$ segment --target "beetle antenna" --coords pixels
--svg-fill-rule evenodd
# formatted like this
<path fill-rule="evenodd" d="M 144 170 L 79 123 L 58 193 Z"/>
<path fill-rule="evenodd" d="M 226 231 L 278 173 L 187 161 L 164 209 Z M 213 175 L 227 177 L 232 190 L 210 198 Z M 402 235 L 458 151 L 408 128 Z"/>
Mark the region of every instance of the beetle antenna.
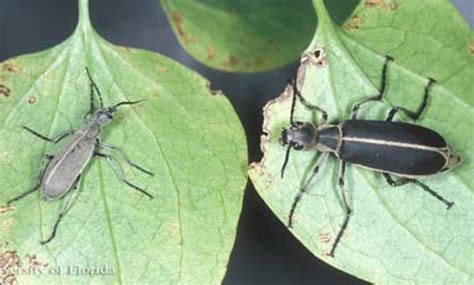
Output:
<path fill-rule="evenodd" d="M 126 101 L 120 102 L 113 106 L 112 109 L 114 110 L 118 107 L 124 105 L 131 105 L 136 104 L 147 100 L 145 99 L 141 99 L 143 100 L 133 101 Z"/>
<path fill-rule="evenodd" d="M 89 71 L 88 67 L 85 68 L 90 81 L 91 88 L 94 88 L 96 92 L 99 99 L 100 107 L 101 108 L 103 108 L 103 101 L 102 96 L 99 89 L 93 79 Z M 91 100 L 92 101 L 92 97 Z M 92 104 L 94 103 L 90 103 Z M 92 96 L 92 93 L 91 94 Z"/>
<path fill-rule="evenodd" d="M 292 88 L 292 99 L 290 115 L 290 122 L 291 126 L 295 127 L 296 125 L 294 121 L 294 114 L 296 102 L 296 97 L 298 90 L 297 91 L 296 80 L 294 79 L 290 79 L 289 82 Z"/>
<path fill-rule="evenodd" d="M 281 173 L 281 178 L 285 177 L 284 176 L 284 172 L 288 162 L 291 148 L 293 147 L 291 146 L 293 145 L 289 144 L 287 149 L 284 162 L 282 166 Z"/>

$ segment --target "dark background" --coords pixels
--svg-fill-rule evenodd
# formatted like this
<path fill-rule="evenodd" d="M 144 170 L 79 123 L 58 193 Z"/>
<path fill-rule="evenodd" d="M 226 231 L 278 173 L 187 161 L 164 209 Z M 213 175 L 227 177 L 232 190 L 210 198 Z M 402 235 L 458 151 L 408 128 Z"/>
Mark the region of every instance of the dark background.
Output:
<path fill-rule="evenodd" d="M 259 161 L 261 157 L 259 145 L 262 121 L 262 109 L 266 102 L 278 95 L 283 89 L 287 79 L 292 77 L 296 69 L 296 64 L 270 72 L 251 74 L 235 74 L 221 72 L 207 68 L 190 57 L 179 45 L 169 25 L 158 0 L 90 0 L 90 12 L 93 24 L 101 35 L 115 44 L 151 50 L 168 56 L 195 70 L 212 82 L 213 89 L 221 89 L 231 101 L 241 120 L 247 135 L 250 161 Z M 238 228 L 238 234 L 223 284 L 363 284 L 365 283 L 318 260 L 297 241 L 277 219 L 249 183 L 245 193 L 243 209 Z M 8 58 L 49 48 L 59 43 L 72 33 L 77 21 L 77 0 L 0 0 L 0 62 Z M 474 26 L 474 0 L 457 0 L 452 2 L 459 8 L 466 19 Z"/>

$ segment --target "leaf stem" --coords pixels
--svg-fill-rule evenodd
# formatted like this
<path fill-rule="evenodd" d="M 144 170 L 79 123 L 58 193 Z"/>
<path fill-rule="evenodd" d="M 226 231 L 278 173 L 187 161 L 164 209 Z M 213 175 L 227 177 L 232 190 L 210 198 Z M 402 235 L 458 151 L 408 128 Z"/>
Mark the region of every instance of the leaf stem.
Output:
<path fill-rule="evenodd" d="M 80 30 L 84 33 L 82 34 L 88 34 L 85 32 L 91 29 L 91 27 L 89 12 L 89 0 L 78 0 L 79 14 L 79 20 L 76 29 Z"/>
<path fill-rule="evenodd" d="M 324 3 L 324 0 L 312 0 L 313 4 L 315 8 L 318 19 L 318 25 L 320 29 L 327 29 L 331 24 L 331 18 L 328 13 Z"/>

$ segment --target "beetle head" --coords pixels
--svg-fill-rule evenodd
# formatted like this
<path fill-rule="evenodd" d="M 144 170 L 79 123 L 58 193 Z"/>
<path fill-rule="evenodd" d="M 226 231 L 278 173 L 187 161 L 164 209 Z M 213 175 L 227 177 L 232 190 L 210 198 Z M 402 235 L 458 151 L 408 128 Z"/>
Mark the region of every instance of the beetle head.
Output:
<path fill-rule="evenodd" d="M 111 110 L 111 107 L 107 108 L 104 108 L 100 109 L 96 112 L 96 116 L 95 121 L 98 125 L 103 126 L 107 124 L 113 119 L 113 115 L 115 111 L 116 110 Z"/>
<path fill-rule="evenodd" d="M 317 130 L 313 124 L 300 122 L 295 122 L 295 124 L 289 128 L 283 128 L 279 141 L 282 146 L 286 146 L 287 145 L 295 150 L 305 150 L 310 149 L 317 144 Z"/>
<path fill-rule="evenodd" d="M 279 141 L 282 146 L 288 146 L 287 149 L 284 162 L 281 171 L 281 177 L 283 178 L 285 169 L 289 159 L 290 151 L 293 147 L 294 150 L 305 150 L 313 148 L 317 144 L 318 140 L 318 133 L 316 128 L 317 127 L 310 123 L 300 122 L 296 122 L 289 128 L 283 128 Z"/>
<path fill-rule="evenodd" d="M 124 101 L 110 107 L 104 108 L 102 108 L 96 111 L 95 120 L 95 122 L 101 126 L 103 126 L 109 123 L 113 118 L 114 114 L 117 110 L 118 107 L 124 105 L 131 105 L 139 103 L 146 100 L 139 100 L 137 101 Z"/>

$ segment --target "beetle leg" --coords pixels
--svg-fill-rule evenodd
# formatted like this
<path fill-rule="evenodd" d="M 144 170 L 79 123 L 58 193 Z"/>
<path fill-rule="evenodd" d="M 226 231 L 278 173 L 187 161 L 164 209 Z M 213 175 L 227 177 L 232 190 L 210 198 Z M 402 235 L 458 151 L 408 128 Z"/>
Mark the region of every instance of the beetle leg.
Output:
<path fill-rule="evenodd" d="M 296 80 L 291 80 L 289 83 L 292 88 L 292 99 L 290 113 L 290 122 L 291 126 L 296 126 L 295 122 L 294 121 L 294 115 L 296 100 L 296 94 L 298 89 L 296 86 Z"/>
<path fill-rule="evenodd" d="M 389 112 L 388 115 L 385 120 L 388 121 L 392 121 L 394 116 L 398 113 L 399 109 L 398 107 L 392 107 Z"/>
<path fill-rule="evenodd" d="M 447 207 L 448 211 L 454 204 L 454 202 L 448 201 L 443 197 L 423 183 L 417 180 L 412 180 L 411 182 L 419 186 L 424 190 L 429 193 L 440 201 L 444 203 Z"/>
<path fill-rule="evenodd" d="M 384 176 L 388 184 L 394 187 L 396 187 L 404 185 L 408 183 L 413 183 L 419 186 L 424 190 L 442 202 L 447 206 L 447 209 L 450 209 L 454 204 L 454 202 L 447 201 L 446 199 L 433 190 L 423 183 L 415 179 L 402 178 L 398 181 L 394 181 L 391 176 L 387 173 L 383 173 Z"/>
<path fill-rule="evenodd" d="M 107 161 L 113 169 L 116 174 L 122 182 L 123 182 L 132 188 L 144 194 L 153 200 L 153 196 L 147 192 L 143 189 L 135 185 L 128 181 L 127 180 L 125 176 L 123 171 L 118 163 L 112 156 L 95 151 L 94 156 L 106 159 Z"/>
<path fill-rule="evenodd" d="M 342 236 L 348 225 L 349 220 L 352 213 L 352 210 L 349 205 L 345 189 L 344 174 L 345 176 L 345 167 L 346 163 L 344 161 L 340 161 L 339 174 L 339 187 L 341 191 L 341 196 L 345 213 L 345 217 L 340 229 L 337 235 L 333 245 L 330 252 L 326 255 L 334 257 L 334 253 L 342 237 Z"/>
<path fill-rule="evenodd" d="M 72 189 L 74 190 L 78 187 L 80 180 L 82 176 L 83 175 L 79 175 L 76 179 L 71 188 Z"/>
<path fill-rule="evenodd" d="M 36 192 L 39 188 L 41 185 L 42 180 L 44 175 L 44 173 L 50 162 L 53 158 L 54 156 L 46 154 L 42 161 L 42 165 L 44 162 L 44 160 L 48 160 L 48 163 L 41 167 L 41 168 L 37 177 L 37 182 L 35 186 L 31 189 L 23 193 L 18 196 L 7 201 L 7 205 L 11 205 L 10 204 L 19 200 L 27 196 L 32 193 Z"/>
<path fill-rule="evenodd" d="M 151 176 L 155 176 L 154 175 L 152 172 L 145 169 L 132 162 L 123 150 L 115 146 L 101 142 L 98 138 L 96 141 L 96 146 L 98 146 L 115 152 L 119 154 L 128 164 L 137 169 Z"/>
<path fill-rule="evenodd" d="M 74 133 L 76 131 L 72 129 L 71 129 L 64 131 L 58 134 L 54 137 L 53 138 L 49 138 L 43 135 L 42 135 L 35 131 L 25 126 L 22 126 L 24 129 L 36 136 L 46 141 L 53 143 L 57 143 L 66 137 Z"/>
<path fill-rule="evenodd" d="M 72 206 L 72 203 L 80 192 L 78 187 L 77 187 L 80 181 L 81 177 L 82 176 L 78 176 L 75 181 L 72 187 L 71 188 L 72 191 L 68 197 L 67 201 L 64 204 L 55 223 L 51 234 L 49 238 L 40 242 L 43 246 L 44 245 L 48 243 L 52 240 L 53 240 L 56 235 L 57 230 L 59 225 L 61 221 Z"/>
<path fill-rule="evenodd" d="M 313 178 L 318 172 L 320 167 L 324 162 L 326 159 L 328 155 L 328 153 L 322 153 L 317 160 L 314 168 L 310 176 L 299 190 L 293 201 L 289 215 L 288 222 L 288 228 L 292 228 L 293 224 L 294 216 L 297 206 L 301 199 L 304 193 L 306 193 L 307 189 L 309 186 Z"/>
<path fill-rule="evenodd" d="M 25 192 L 14 198 L 7 201 L 7 205 L 9 205 L 27 196 L 32 193 L 36 192 L 39 188 L 41 185 L 42 184 L 38 182 L 33 188 Z"/>
<path fill-rule="evenodd" d="M 361 106 L 362 105 L 369 102 L 374 101 L 380 101 L 384 98 L 383 97 L 386 92 L 387 82 L 387 78 L 388 68 L 389 62 L 393 61 L 392 57 L 387 55 L 382 69 L 382 73 L 379 91 L 379 94 L 377 95 L 366 98 L 359 102 L 355 104 L 352 108 L 351 116 L 352 120 L 357 118 L 358 111 Z"/>
<path fill-rule="evenodd" d="M 415 121 L 417 121 L 425 109 L 427 105 L 429 97 L 429 93 L 432 85 L 437 82 L 433 79 L 429 77 L 429 81 L 425 88 L 424 96 L 422 101 L 416 112 L 410 110 L 406 108 L 398 106 L 394 106 L 390 111 L 389 115 L 386 120 L 391 121 L 394 115 L 400 110 L 401 110 L 406 114 L 412 119 Z"/>
<path fill-rule="evenodd" d="M 402 186 L 406 184 L 411 182 L 411 180 L 406 178 L 402 178 L 396 181 L 389 175 L 391 174 L 386 173 L 382 173 L 388 184 L 393 187 L 397 187 Z"/>
<path fill-rule="evenodd" d="M 322 120 L 321 124 L 325 124 L 327 122 L 328 116 L 327 112 L 323 109 L 318 106 L 310 104 L 306 99 L 302 96 L 297 84 L 296 80 L 292 80 L 288 83 L 291 85 L 293 92 L 292 104 L 291 108 L 290 119 L 291 125 L 294 126 L 295 124 L 293 118 L 295 106 L 295 102 L 296 96 L 304 106 L 311 111 L 315 112 L 317 111 L 322 113 Z"/>
<path fill-rule="evenodd" d="M 280 176 L 283 180 L 284 174 L 284 172 L 286 168 L 287 164 L 289 160 L 290 153 L 292 146 L 292 144 L 289 144 L 286 151 L 284 162 L 281 169 Z"/>

